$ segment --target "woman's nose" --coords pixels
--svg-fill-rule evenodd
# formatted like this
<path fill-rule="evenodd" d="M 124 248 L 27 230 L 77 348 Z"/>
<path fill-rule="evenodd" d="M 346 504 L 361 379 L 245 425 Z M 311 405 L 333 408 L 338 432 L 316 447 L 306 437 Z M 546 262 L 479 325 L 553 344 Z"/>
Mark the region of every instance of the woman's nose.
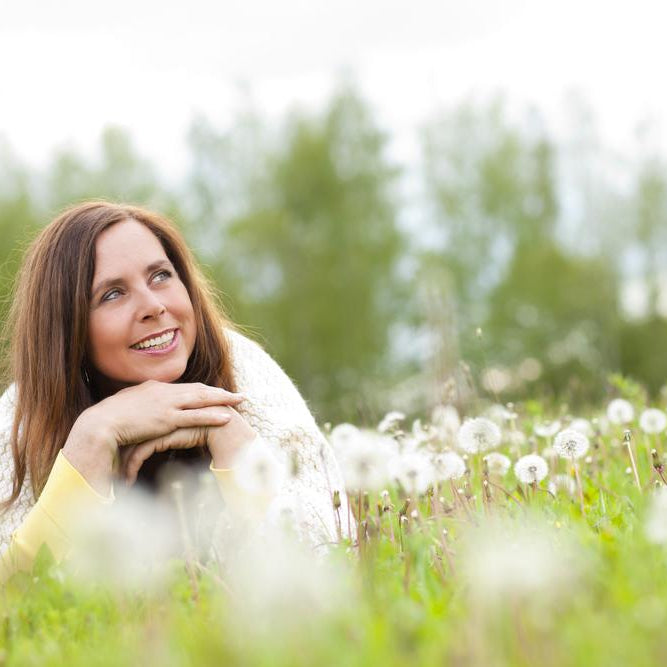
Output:
<path fill-rule="evenodd" d="M 141 320 L 158 317 L 166 311 L 166 307 L 156 294 L 148 290 L 147 290 L 140 295 L 139 316 Z"/>

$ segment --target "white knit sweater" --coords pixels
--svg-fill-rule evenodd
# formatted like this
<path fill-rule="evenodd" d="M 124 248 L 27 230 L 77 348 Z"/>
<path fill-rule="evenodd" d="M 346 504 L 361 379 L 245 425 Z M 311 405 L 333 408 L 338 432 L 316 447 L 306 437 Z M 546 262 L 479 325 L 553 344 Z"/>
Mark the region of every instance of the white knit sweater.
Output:
<path fill-rule="evenodd" d="M 339 489 L 343 505 L 340 516 L 345 516 L 347 509 L 342 478 L 331 447 L 320 431 L 304 400 L 293 383 L 276 362 L 258 345 L 239 333 L 226 330 L 231 348 L 232 363 L 238 390 L 248 398 L 237 407 L 238 411 L 271 448 L 280 459 L 296 462 L 296 474 L 286 481 L 277 500 L 299 508 L 298 519 L 302 535 L 313 544 L 329 543 L 337 540 L 336 520 L 332 499 L 333 492 Z M 11 494 L 14 468 L 10 439 L 14 411 L 15 389 L 13 384 L 0 398 L 0 498 L 5 499 Z M 26 477 L 18 499 L 0 519 L 0 553 L 8 546 L 12 534 L 22 522 L 35 502 L 29 477 Z"/>

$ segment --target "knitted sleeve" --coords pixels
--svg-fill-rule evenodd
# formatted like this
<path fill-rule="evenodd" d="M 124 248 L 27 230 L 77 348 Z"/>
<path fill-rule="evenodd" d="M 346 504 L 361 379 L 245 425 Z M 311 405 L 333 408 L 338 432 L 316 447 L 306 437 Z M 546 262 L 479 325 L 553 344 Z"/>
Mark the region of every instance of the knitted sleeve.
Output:
<path fill-rule="evenodd" d="M 273 504 L 278 507 L 288 507 L 295 517 L 301 537 L 316 546 L 337 541 L 340 533 L 347 535 L 347 507 L 342 478 L 330 444 L 320 431 L 306 403 L 291 380 L 275 361 L 257 344 L 237 332 L 226 330 L 231 345 L 232 363 L 239 391 L 247 395 L 247 399 L 237 407 L 239 412 L 287 466 L 291 473 Z M 334 508 L 333 493 L 339 490 L 342 504 L 337 514 Z"/>
<path fill-rule="evenodd" d="M 11 494 L 13 486 L 14 464 L 10 440 L 14 416 L 16 392 L 15 384 L 12 384 L 0 398 L 0 500 L 7 500 Z M 8 546 L 13 532 L 20 526 L 35 502 L 32 490 L 30 478 L 26 475 L 21 491 L 17 499 L 7 511 L 0 515 L 0 552 L 5 550 Z"/>

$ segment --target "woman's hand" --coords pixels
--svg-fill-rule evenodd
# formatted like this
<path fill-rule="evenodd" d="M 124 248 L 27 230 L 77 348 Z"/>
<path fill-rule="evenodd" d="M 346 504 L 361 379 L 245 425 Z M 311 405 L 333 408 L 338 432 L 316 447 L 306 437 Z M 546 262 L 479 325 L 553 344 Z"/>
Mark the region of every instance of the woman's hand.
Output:
<path fill-rule="evenodd" d="M 225 407 L 220 409 L 227 416 L 228 421 L 225 425 L 202 427 L 179 428 L 170 433 L 133 446 L 122 448 L 120 455 L 120 475 L 129 486 L 135 482 L 139 471 L 144 462 L 154 453 L 174 449 L 188 448 L 207 445 L 211 454 L 214 468 L 226 468 L 231 465 L 236 454 L 245 446 L 249 444 L 257 437 L 257 433 L 248 424 L 237 411 L 229 407 Z"/>
<path fill-rule="evenodd" d="M 71 464 L 80 472 L 95 489 L 105 494 L 109 492 L 113 461 L 119 448 L 162 437 L 180 429 L 200 429 L 225 425 L 231 418 L 225 407 L 239 404 L 245 397 L 222 389 L 198 383 L 175 384 L 149 381 L 138 385 L 124 389 L 85 410 L 76 421 L 64 446 L 63 453 Z"/>

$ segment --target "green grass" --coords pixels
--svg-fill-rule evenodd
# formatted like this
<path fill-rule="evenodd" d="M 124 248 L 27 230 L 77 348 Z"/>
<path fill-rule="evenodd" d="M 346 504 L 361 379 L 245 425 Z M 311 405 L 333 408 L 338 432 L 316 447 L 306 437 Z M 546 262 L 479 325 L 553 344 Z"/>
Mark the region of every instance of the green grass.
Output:
<path fill-rule="evenodd" d="M 639 489 L 626 469 L 630 462 L 619 431 L 598 440 L 599 448 L 592 450 L 593 463 L 581 463 L 586 514 L 582 515 L 577 497 L 517 487 L 511 471 L 501 484 L 519 500 L 519 505 L 494 488 L 491 505 L 483 505 L 480 480 L 473 471 L 470 476 L 468 510 L 454 505 L 450 486 L 434 491 L 445 498 L 445 508 L 434 507 L 428 495 L 408 505 L 406 519 L 399 518 L 406 496 L 399 488 L 391 488 L 391 506 L 378 513 L 379 494 L 371 494 L 360 532 L 368 535 L 362 546 L 342 544 L 329 555 L 341 580 L 332 605 L 319 605 L 328 590 L 313 592 L 315 603 L 288 585 L 264 604 L 247 605 L 232 576 L 224 583 L 241 594 L 240 599 L 218 583 L 221 572 L 204 571 L 199 575 L 197 597 L 182 562 L 174 561 L 168 585 L 155 594 L 115 591 L 110 585 L 82 586 L 50 561 L 47 553 L 42 553 L 33 573 L 16 575 L 0 596 L 0 664 L 25 665 L 322 665 L 486 664 L 491 665 L 648 665 L 664 663 L 667 620 L 667 547 L 648 542 L 643 529 L 647 505 L 659 477 L 650 463 L 641 435 L 634 442 L 643 489 Z M 491 517 L 507 517 L 511 526 L 539 521 L 558 544 L 562 538 L 576 545 L 573 564 L 581 571 L 576 581 L 554 592 L 546 577 L 544 587 L 527 594 L 507 592 L 496 604 L 471 596 L 470 579 L 466 579 L 466 537 L 472 529 L 484 533 Z M 440 535 L 447 529 L 447 554 Z M 557 463 L 561 472 L 568 470 L 568 462 Z M 503 579 L 501 567 L 493 574 Z"/>

